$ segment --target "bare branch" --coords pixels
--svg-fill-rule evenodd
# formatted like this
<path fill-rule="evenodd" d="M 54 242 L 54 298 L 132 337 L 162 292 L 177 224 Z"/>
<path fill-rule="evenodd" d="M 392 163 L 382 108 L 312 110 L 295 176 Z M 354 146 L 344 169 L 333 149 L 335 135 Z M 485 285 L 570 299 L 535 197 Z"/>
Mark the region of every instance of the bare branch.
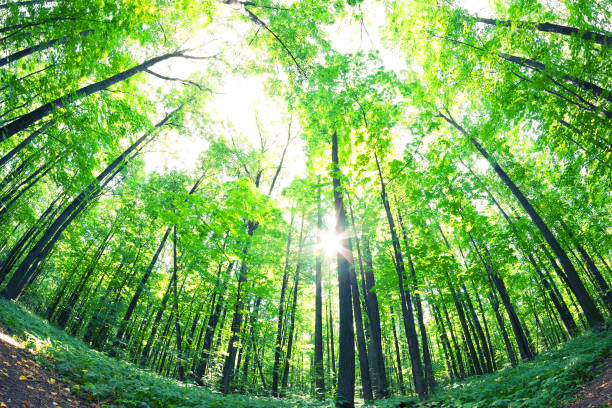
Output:
<path fill-rule="evenodd" d="M 217 93 L 212 90 L 197 83 L 193 81 L 179 78 L 168 77 L 154 72 L 148 69 L 144 71 L 154 76 L 164 80 L 171 81 L 175 81 L 179 82 L 196 87 L 197 88 L 202 91 L 204 91 L 212 93 Z"/>
<path fill-rule="evenodd" d="M 296 58 L 283 41 L 275 32 L 270 29 L 268 25 L 264 22 L 246 7 L 246 4 L 244 8 L 246 12 L 248 17 L 257 24 L 259 25 L 269 32 L 282 46 L 293 61 L 301 76 L 306 77 L 305 72 L 298 62 Z"/>

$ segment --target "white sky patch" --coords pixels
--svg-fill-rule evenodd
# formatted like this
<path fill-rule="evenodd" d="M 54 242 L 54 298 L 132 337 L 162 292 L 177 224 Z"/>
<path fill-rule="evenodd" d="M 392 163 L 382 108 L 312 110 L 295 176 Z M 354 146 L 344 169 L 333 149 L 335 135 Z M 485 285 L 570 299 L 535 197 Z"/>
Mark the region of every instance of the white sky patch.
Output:
<path fill-rule="evenodd" d="M 214 90 L 218 93 L 203 107 L 215 122 L 224 123 L 247 139 L 255 149 L 259 144 L 259 133 L 255 119 L 257 114 L 271 150 L 279 156 L 287 136 L 288 119 L 285 104 L 266 95 L 264 77 L 252 76 L 247 77 L 237 74 L 226 75 L 220 88 Z M 363 21 L 357 21 L 351 16 L 341 20 L 326 30 L 334 48 L 341 53 L 377 50 L 386 68 L 399 73 L 407 69 L 404 57 L 400 52 L 386 48 L 381 41 L 381 29 L 385 22 L 385 7 L 382 1 L 365 1 L 360 6 L 364 17 Z M 228 8 L 221 8 L 213 23 L 200 33 L 196 33 L 184 48 L 194 48 L 192 55 L 213 55 L 223 50 L 225 60 L 237 67 L 255 55 L 246 43 L 246 36 L 252 28 L 252 24 L 232 18 L 236 12 Z M 197 166 L 199 155 L 208 148 L 208 142 L 192 128 L 180 132 L 172 131 L 160 136 L 144 156 L 146 172 L 163 172 L 171 170 L 193 172 Z M 298 120 L 294 118 L 292 122 L 292 133 L 297 136 L 288 151 L 276 190 L 277 195 L 293 178 L 305 176 L 305 161 L 304 143 L 299 136 Z M 207 61 L 192 61 L 181 59 L 174 59 L 156 66 L 153 70 L 163 75 L 185 79 L 205 71 L 211 64 Z M 459 0 L 456 5 L 484 17 L 493 16 L 488 0 Z M 401 156 L 409 135 L 406 130 L 401 130 L 393 144 L 397 155 Z M 163 80 L 149 76 L 147 80 L 153 88 L 159 86 L 182 86 L 175 82 L 163 85 Z"/>
<path fill-rule="evenodd" d="M 467 10 L 471 13 L 480 17 L 491 18 L 496 16 L 489 0 L 457 0 L 455 4 L 459 7 Z"/>
<path fill-rule="evenodd" d="M 203 138 L 191 135 L 183 135 L 176 131 L 172 130 L 161 135 L 153 145 L 152 148 L 143 154 L 145 165 L 144 169 L 146 173 L 156 172 L 165 173 L 174 170 L 181 172 L 186 172 L 192 174 L 196 170 L 199 155 L 208 148 L 208 142 Z"/>
<path fill-rule="evenodd" d="M 369 1 L 360 4 L 364 17 L 363 23 L 354 21 L 353 16 L 349 16 L 343 20 L 339 20 L 333 25 L 326 30 L 334 49 L 341 53 L 348 54 L 360 51 L 379 51 L 379 56 L 388 70 L 400 72 L 406 69 L 405 58 L 399 53 L 388 49 L 383 46 L 380 33 L 386 17 L 385 7 L 382 2 L 375 2 Z"/>

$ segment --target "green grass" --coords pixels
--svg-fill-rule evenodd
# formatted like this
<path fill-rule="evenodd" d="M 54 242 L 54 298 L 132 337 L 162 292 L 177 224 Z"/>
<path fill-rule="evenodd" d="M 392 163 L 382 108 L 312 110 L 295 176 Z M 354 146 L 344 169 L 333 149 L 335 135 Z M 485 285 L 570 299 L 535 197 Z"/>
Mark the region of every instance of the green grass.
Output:
<path fill-rule="evenodd" d="M 41 363 L 52 366 L 63 380 L 72 386 L 73 391 L 93 400 L 105 402 L 107 407 L 168 408 L 233 408 L 302 407 L 310 404 L 306 401 L 282 401 L 278 399 L 251 397 L 237 394 L 223 395 L 195 385 L 181 383 L 138 368 L 132 364 L 117 360 L 97 351 L 91 349 L 85 344 L 53 326 L 16 303 L 0 298 L 0 325 L 12 335 L 25 342 L 27 347 L 36 349 L 39 353 L 38 358 Z"/>
<path fill-rule="evenodd" d="M 56 370 L 64 381 L 70 384 L 76 392 L 97 401 L 107 401 L 107 407 L 205 408 L 288 407 L 330 407 L 331 403 L 315 403 L 306 399 L 285 401 L 271 398 L 252 397 L 235 394 L 223 395 L 204 388 L 178 382 L 138 368 L 131 364 L 111 358 L 104 354 L 90 349 L 85 344 L 61 331 L 19 305 L 0 298 L 0 325 L 39 352 L 38 359 Z M 460 383 L 443 387 L 426 403 L 427 407 L 454 408 L 475 408 L 518 407 L 551 408 L 560 407 L 573 398 L 577 386 L 593 377 L 592 367 L 609 355 L 612 349 L 612 331 L 608 330 L 597 333 L 588 332 L 564 344 L 558 349 L 543 353 L 530 362 L 492 374 L 474 377 Z M 396 406 L 407 398 L 396 397 L 385 401 L 379 401 L 370 406 L 379 408 Z"/>
<path fill-rule="evenodd" d="M 542 353 L 533 360 L 513 368 L 509 367 L 492 374 L 471 377 L 462 382 L 445 386 L 436 393 L 424 405 L 415 405 L 415 407 L 466 408 L 551 408 L 562 407 L 576 398 L 576 390 L 579 385 L 594 378 L 593 366 L 612 354 L 612 331 L 608 329 L 597 333 L 588 331 L 555 349 Z M 377 404 L 378 408 L 396 406 L 401 399 L 394 399 L 386 404 Z"/>

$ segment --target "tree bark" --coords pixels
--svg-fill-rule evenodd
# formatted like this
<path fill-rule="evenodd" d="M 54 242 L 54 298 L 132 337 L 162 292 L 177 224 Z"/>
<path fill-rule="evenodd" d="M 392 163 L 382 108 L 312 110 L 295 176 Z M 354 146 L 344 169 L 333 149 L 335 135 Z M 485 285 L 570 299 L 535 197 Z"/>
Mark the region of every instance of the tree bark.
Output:
<path fill-rule="evenodd" d="M 207 322 L 201 354 L 195 370 L 195 375 L 196 381 L 199 385 L 203 385 L 202 378 L 205 374 L 208 366 L 208 361 L 212 350 L 211 349 L 215 332 L 223 309 L 223 293 L 226 286 L 225 283 L 220 283 L 213 296 L 215 297 L 211 305 L 210 317 Z M 230 262 L 227 268 L 226 274 L 228 277 L 234 265 L 234 262 Z M 219 297 L 215 304 L 214 300 Z"/>
<path fill-rule="evenodd" d="M 521 28 L 533 28 L 541 32 L 545 32 L 577 37 L 587 41 L 593 41 L 598 44 L 608 46 L 612 46 L 612 35 L 590 31 L 580 30 L 576 28 L 552 23 L 547 22 L 543 23 L 519 21 L 500 20 L 480 17 L 472 17 L 476 22 L 503 27 L 510 27 L 514 25 Z"/>
<path fill-rule="evenodd" d="M 138 285 L 125 313 L 116 336 L 116 340 L 119 341 L 123 339 L 127 324 L 130 320 L 142 293 L 154 268 L 165 245 L 167 239 L 171 231 L 171 227 L 167 227 L 167 228 L 158 246 L 156 251 Z"/>
<path fill-rule="evenodd" d="M 147 132 L 138 139 L 119 156 L 86 187 L 62 212 L 46 230 L 42 236 L 22 261 L 6 288 L 2 291 L 2 296 L 11 299 L 18 299 L 35 271 L 36 265 L 47 256 L 62 233 L 79 214 L 87 207 L 88 201 L 97 196 L 101 191 L 114 177 L 121 169 L 132 153 L 144 142 L 148 139 L 152 132 Z M 159 128 L 172 118 L 184 106 L 182 105 L 169 114 L 154 127 Z"/>
<path fill-rule="evenodd" d="M 284 319 L 284 308 L 286 288 L 288 283 L 288 274 L 290 255 L 291 240 L 293 227 L 293 214 L 292 212 L 286 248 L 286 257 L 280 296 L 275 347 L 273 369 L 272 392 L 275 397 L 279 395 L 278 389 L 279 383 L 279 372 L 281 356 L 282 335 L 282 331 Z"/>
<path fill-rule="evenodd" d="M 251 239 L 255 230 L 258 226 L 258 223 L 248 220 L 246 222 L 247 234 L 249 237 L 242 250 L 242 260 L 238 279 L 236 301 L 231 327 L 231 334 L 228 346 L 226 358 L 224 363 L 222 375 L 220 383 L 222 392 L 226 394 L 230 392 L 237 352 L 237 346 L 236 346 L 242 325 L 244 302 L 242 291 L 247 280 L 247 257 Z"/>
<path fill-rule="evenodd" d="M 364 329 L 360 301 L 360 296 L 356 277 L 353 257 L 353 253 L 347 253 L 346 256 L 351 265 L 349 269 L 351 289 L 353 305 L 353 312 L 355 323 L 355 328 L 357 343 L 360 372 L 361 376 L 363 397 L 365 401 L 372 401 L 373 399 L 372 388 L 370 376 L 369 364 L 364 333 Z M 351 238 L 348 242 L 352 242 Z"/>
<path fill-rule="evenodd" d="M 365 268 L 366 299 L 368 306 L 367 310 L 371 332 L 371 341 L 369 351 L 372 358 L 374 374 L 376 379 L 375 383 L 376 387 L 376 396 L 378 399 L 387 398 L 389 395 L 389 386 L 386 374 L 383 355 L 379 305 L 375 287 L 375 282 L 373 270 L 372 257 L 367 233 L 362 234 Z"/>
<path fill-rule="evenodd" d="M 172 277 L 173 285 L 173 295 L 174 300 L 173 305 L 173 309 L 175 317 L 175 328 L 177 352 L 177 361 L 179 380 L 184 381 L 185 377 L 184 368 L 182 362 L 182 340 L 179 315 L 178 304 L 177 275 L 178 268 L 177 263 L 177 237 L 176 226 L 174 226 L 173 231 L 173 273 Z"/>
<path fill-rule="evenodd" d="M 597 308 L 570 260 L 544 221 L 526 197 L 501 167 L 489 154 L 475 138 L 468 135 L 465 129 L 451 118 L 439 113 L 441 117 L 467 137 L 483 157 L 488 160 L 493 169 L 519 202 L 543 236 L 559 261 L 571 285 L 571 289 L 575 294 L 578 301 L 591 327 L 598 328 L 602 326 L 604 322 L 603 317 Z"/>
<path fill-rule="evenodd" d="M 336 408 L 352 408 L 354 404 L 355 372 L 354 338 L 351 296 L 350 271 L 351 265 L 344 253 L 337 253 L 339 313 L 340 317 L 338 374 L 336 393 Z M 343 252 L 352 253 L 351 244 L 347 237 L 347 220 L 343 197 L 343 190 L 341 184 L 341 175 L 338 154 L 338 139 L 336 131 L 332 135 L 332 175 L 334 200 L 336 216 L 336 235 L 340 237 L 339 246 Z"/>
<path fill-rule="evenodd" d="M 417 317 L 421 339 L 421 344 L 423 351 L 423 361 L 425 369 L 425 381 L 431 392 L 436 388 L 436 384 L 434 374 L 428 338 L 424 321 L 423 310 L 420 296 L 418 293 L 418 285 L 415 268 L 409 250 L 408 240 L 405 226 L 404 226 L 400 211 L 398 210 L 398 220 L 402 231 L 406 254 L 411 272 L 412 282 L 412 286 L 415 293 L 414 296 L 414 301 L 417 311 Z"/>
<path fill-rule="evenodd" d="M 317 251 L 315 262 L 315 323 L 314 344 L 315 342 L 314 359 L 315 397 L 320 400 L 324 400 L 325 396 L 325 379 L 323 363 L 323 335 L 322 312 L 322 255 Z M 320 252 L 321 240 L 321 231 L 323 227 L 321 205 L 320 180 L 317 179 L 317 244 Z"/>
<path fill-rule="evenodd" d="M 174 277 L 172 276 L 168 284 L 168 286 L 162 298 L 161 304 L 158 309 L 153 322 L 151 325 L 151 331 L 149 335 L 148 339 L 141 353 L 141 365 L 144 365 L 149 356 L 152 346 L 155 341 L 158 327 L 161 320 L 166 310 L 167 301 L 173 284 Z"/>
<path fill-rule="evenodd" d="M 396 272 L 397 272 L 401 304 L 405 333 L 407 340 L 412 369 L 412 373 L 415 389 L 420 399 L 427 399 L 427 386 L 425 380 L 421 361 L 418 341 L 414 319 L 410 291 L 406 282 L 406 277 L 405 268 L 398 237 L 386 192 L 386 188 L 377 155 L 375 156 L 381 189 L 381 197 L 386 213 L 394 251 Z"/>
<path fill-rule="evenodd" d="M 26 129 L 39 120 L 43 119 L 57 110 L 65 107 L 68 103 L 88 96 L 108 88 L 137 74 L 162 61 L 175 57 L 183 56 L 182 52 L 179 51 L 152 58 L 136 66 L 98 82 L 83 87 L 72 93 L 64 95 L 52 101 L 47 103 L 9 123 L 0 128 L 0 142 L 5 141 L 19 132 Z"/>
<path fill-rule="evenodd" d="M 395 350 L 397 365 L 397 372 L 399 385 L 401 394 L 405 396 L 406 392 L 403 374 L 401 357 L 398 339 L 395 321 L 393 307 L 394 306 L 390 305 L 390 311 L 391 319 Z"/>
<path fill-rule="evenodd" d="M 4 66 L 33 54 L 39 52 L 46 50 L 58 44 L 64 44 L 68 42 L 68 40 L 65 36 L 63 39 L 55 39 L 45 42 L 37 44 L 19 51 L 0 59 L 0 67 Z M 84 37 L 94 33 L 94 30 L 87 30 L 79 33 L 80 37 Z"/>

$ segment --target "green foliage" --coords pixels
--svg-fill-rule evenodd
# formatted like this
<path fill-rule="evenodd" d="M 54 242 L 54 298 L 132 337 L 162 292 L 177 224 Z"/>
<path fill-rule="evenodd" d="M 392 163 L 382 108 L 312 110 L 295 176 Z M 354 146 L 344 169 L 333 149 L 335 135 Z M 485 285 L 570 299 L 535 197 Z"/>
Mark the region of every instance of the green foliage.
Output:
<path fill-rule="evenodd" d="M 129 363 L 109 357 L 103 353 L 89 349 L 86 345 L 54 327 L 15 303 L 0 298 L 0 323 L 9 333 L 26 342 L 26 347 L 36 349 L 38 361 L 55 369 L 65 381 L 72 385 L 73 391 L 89 399 L 102 402 L 102 406 L 178 408 L 269 407 L 332 407 L 330 402 L 319 403 L 301 399 L 276 399 L 251 397 L 237 394 L 223 395 L 202 388 L 172 380 L 138 368 Z M 563 406 L 574 398 L 576 386 L 593 378 L 593 367 L 611 354 L 612 346 L 612 334 L 609 329 L 599 332 L 587 332 L 555 349 L 542 353 L 531 362 L 523 363 L 514 368 L 508 367 L 496 373 L 471 378 L 461 382 L 442 386 L 423 407 L 456 408 L 475 408 L 483 406 L 517 408 L 554 408 Z M 392 408 L 407 400 L 403 397 L 393 397 L 387 400 L 365 405 L 374 408 Z M 421 406 L 415 401 L 415 408 Z"/>
<path fill-rule="evenodd" d="M 305 402 L 253 397 L 235 394 L 225 396 L 191 384 L 186 384 L 140 369 L 129 363 L 109 357 L 103 353 L 89 349 L 85 344 L 52 326 L 17 304 L 0 298 L 0 324 L 14 336 L 26 342 L 27 347 L 37 350 L 39 361 L 57 370 L 62 379 L 72 385 L 72 390 L 106 407 L 163 408 L 254 408 L 307 406 Z"/>

